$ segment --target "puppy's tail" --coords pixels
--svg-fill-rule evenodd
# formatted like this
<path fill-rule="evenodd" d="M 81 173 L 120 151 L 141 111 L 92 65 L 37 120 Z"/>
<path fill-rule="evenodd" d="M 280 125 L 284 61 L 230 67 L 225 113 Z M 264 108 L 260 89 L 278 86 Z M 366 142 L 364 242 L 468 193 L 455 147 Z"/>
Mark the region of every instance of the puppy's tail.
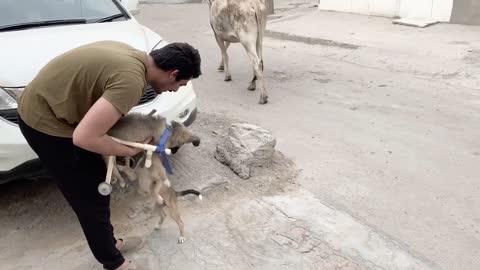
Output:
<path fill-rule="evenodd" d="M 184 196 L 190 194 L 197 195 L 201 201 L 203 199 L 201 193 L 199 191 L 191 189 L 188 190 L 178 191 L 176 191 L 176 197 Z"/>

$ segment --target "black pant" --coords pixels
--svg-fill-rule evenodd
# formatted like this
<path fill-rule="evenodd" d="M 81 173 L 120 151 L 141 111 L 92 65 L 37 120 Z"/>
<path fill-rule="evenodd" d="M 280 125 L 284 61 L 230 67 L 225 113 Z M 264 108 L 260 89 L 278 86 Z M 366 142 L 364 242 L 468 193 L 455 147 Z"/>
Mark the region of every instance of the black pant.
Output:
<path fill-rule="evenodd" d="M 89 246 L 93 254 L 98 261 L 103 264 L 105 269 L 114 269 L 123 264 L 125 260 L 122 255 L 115 246 L 116 240 L 113 233 L 113 227 L 110 221 L 110 196 L 104 196 L 98 193 L 98 184 L 104 181 L 106 173 L 106 167 L 101 155 L 85 150 L 74 145 L 72 139 L 52 136 L 43 133 L 31 128 L 19 118 L 19 126 L 22 133 L 30 146 L 36 153 L 45 167 L 54 178 L 61 192 L 76 214 L 86 237 Z"/>

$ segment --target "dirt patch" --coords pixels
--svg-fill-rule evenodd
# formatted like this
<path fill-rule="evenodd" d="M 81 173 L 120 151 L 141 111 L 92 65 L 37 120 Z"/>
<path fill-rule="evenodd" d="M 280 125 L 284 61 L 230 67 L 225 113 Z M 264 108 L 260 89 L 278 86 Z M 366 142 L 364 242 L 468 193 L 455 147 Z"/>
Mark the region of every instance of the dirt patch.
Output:
<path fill-rule="evenodd" d="M 171 159 L 175 174 L 170 178 L 176 189 L 192 188 L 201 189 L 205 196 L 204 202 L 200 203 L 194 196 L 182 199 L 180 203 L 182 217 L 185 223 L 187 242 L 183 245 L 176 245 L 178 234 L 176 226 L 170 219 L 166 220 L 164 229 L 160 232 L 152 230 L 159 217 L 151 212 L 149 201 L 136 194 L 136 183 L 131 184 L 124 189 L 115 186 L 112 198 L 112 220 L 117 236 L 132 234 L 140 234 L 151 240 L 143 252 L 139 252 L 136 258 L 147 260 L 152 266 L 165 265 L 168 258 L 154 255 L 172 248 L 190 248 L 201 243 L 189 241 L 195 231 L 195 238 L 201 238 L 203 234 L 212 233 L 201 224 L 197 224 L 194 220 L 206 213 L 210 215 L 221 212 L 230 204 L 235 205 L 235 201 L 250 201 L 262 196 L 268 196 L 295 189 L 297 173 L 294 164 L 279 152 L 275 154 L 272 164 L 267 167 L 253 169 L 250 180 L 243 180 L 213 158 L 216 142 L 226 134 L 229 125 L 233 122 L 241 122 L 215 115 L 199 114 L 198 120 L 191 127 L 200 134 L 202 141 L 200 147 L 185 146 Z M 51 180 L 34 182 L 15 182 L 2 186 L 0 190 L 0 216 L 0 265 L 5 269 L 101 269 L 89 251 L 76 217 Z M 163 262 L 152 262 L 153 257 Z M 209 244 L 207 239 L 203 244 Z"/>
<path fill-rule="evenodd" d="M 202 203 L 194 196 L 181 198 L 179 206 L 185 229 L 186 243 L 176 244 L 179 234 L 177 226 L 171 219 L 167 219 L 159 231 L 153 230 L 159 219 L 151 210 L 150 202 L 137 194 L 135 183 L 123 189 L 115 187 L 112 197 L 112 220 L 116 236 L 141 235 L 146 238 L 146 244 L 142 249 L 125 257 L 134 260 L 146 269 L 263 269 L 267 270 L 314 269 L 431 269 L 427 265 L 404 251 L 397 243 L 390 241 L 367 226 L 360 223 L 345 213 L 325 205 L 309 192 L 298 188 L 296 180 L 298 176 L 294 163 L 277 151 L 270 166 L 253 168 L 249 180 L 244 180 L 235 175 L 231 170 L 214 159 L 215 146 L 217 141 L 227 135 L 229 124 L 238 121 L 217 115 L 201 114 L 192 127 L 203 138 L 200 147 L 186 146 L 171 158 L 175 175 L 169 178 L 176 189 L 194 188 L 202 191 L 205 199 Z M 53 184 L 48 182 L 18 182 L 3 186 L 0 192 L 0 216 L 0 263 L 2 270 L 71 269 L 78 270 L 102 268 L 93 257 L 88 247 L 75 216 Z"/>

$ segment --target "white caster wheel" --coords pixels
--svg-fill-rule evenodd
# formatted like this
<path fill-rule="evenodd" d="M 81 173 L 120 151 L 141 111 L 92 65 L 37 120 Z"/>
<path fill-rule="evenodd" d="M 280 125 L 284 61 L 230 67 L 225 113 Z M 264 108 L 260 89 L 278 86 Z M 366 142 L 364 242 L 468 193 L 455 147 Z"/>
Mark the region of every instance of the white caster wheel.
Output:
<path fill-rule="evenodd" d="M 99 183 L 98 190 L 101 195 L 107 196 L 111 194 L 112 190 L 112 186 L 109 184 L 105 182 Z"/>

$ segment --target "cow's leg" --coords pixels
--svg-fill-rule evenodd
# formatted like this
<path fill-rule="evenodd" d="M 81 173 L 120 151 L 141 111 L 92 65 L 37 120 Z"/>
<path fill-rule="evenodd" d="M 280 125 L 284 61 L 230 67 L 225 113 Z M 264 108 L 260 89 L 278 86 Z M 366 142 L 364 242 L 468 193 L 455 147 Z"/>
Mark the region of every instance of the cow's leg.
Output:
<path fill-rule="evenodd" d="M 225 81 L 231 81 L 231 76 L 229 68 L 227 49 L 228 46 L 227 46 L 226 42 L 225 42 L 216 35 L 215 34 L 215 38 L 221 50 L 222 56 L 222 63 L 225 70 Z M 221 64 L 219 67 L 219 70 L 221 70 L 222 66 Z M 228 45 L 230 44 L 227 41 Z"/>
<path fill-rule="evenodd" d="M 220 64 L 218 68 L 219 71 L 224 71 L 224 65 L 223 52 L 222 54 L 222 59 Z M 226 51 L 227 49 L 228 51 L 228 48 L 230 44 L 230 42 L 225 42 Z"/>
<path fill-rule="evenodd" d="M 262 72 L 262 74 L 264 69 L 263 56 L 262 50 L 263 38 L 263 31 L 261 31 L 257 36 L 256 45 L 256 49 L 257 55 L 260 59 L 260 63 Z M 256 88 L 256 82 L 257 78 L 256 73 L 254 68 L 253 76 L 252 80 L 248 88 L 250 90 L 255 90 Z M 263 28 L 262 28 L 263 30 L 265 29 Z"/>
<path fill-rule="evenodd" d="M 255 71 L 255 75 L 254 80 L 251 81 L 255 84 L 255 79 L 259 80 L 261 84 L 261 92 L 259 102 L 259 104 L 266 104 L 268 101 L 268 96 L 265 84 L 263 73 L 261 66 L 261 61 L 259 57 L 252 51 L 248 53 Z"/>
<path fill-rule="evenodd" d="M 255 75 L 255 69 L 253 69 L 253 75 L 252 82 L 251 80 L 249 87 L 248 85 L 248 90 L 252 91 L 256 89 L 257 87 L 256 80 L 257 82 L 257 75 Z M 260 61 L 260 65 L 263 73 L 263 59 L 260 51 L 260 54 L 257 55 L 259 55 L 261 60 Z M 257 51 L 258 53 L 258 50 Z"/>
<path fill-rule="evenodd" d="M 247 33 L 242 31 L 240 34 L 240 40 L 242 44 L 245 48 L 253 66 L 254 72 L 254 79 L 258 79 L 261 83 L 261 93 L 259 101 L 259 104 L 266 104 L 268 101 L 268 96 L 263 75 L 262 61 L 257 53 L 256 46 L 256 35 L 253 37 Z"/>
<path fill-rule="evenodd" d="M 256 73 L 254 68 L 253 73 L 253 77 L 251 81 L 249 87 L 248 85 L 248 90 L 251 90 L 252 91 L 256 89 L 256 82 L 257 78 Z"/>
<path fill-rule="evenodd" d="M 254 68 L 253 70 L 253 77 L 248 88 L 248 90 L 254 91 L 256 88 L 256 82 L 257 78 L 256 73 Z M 261 65 L 261 69 L 263 72 L 263 61 L 262 59 L 260 63 Z M 260 58 L 262 58 L 261 55 Z"/>

